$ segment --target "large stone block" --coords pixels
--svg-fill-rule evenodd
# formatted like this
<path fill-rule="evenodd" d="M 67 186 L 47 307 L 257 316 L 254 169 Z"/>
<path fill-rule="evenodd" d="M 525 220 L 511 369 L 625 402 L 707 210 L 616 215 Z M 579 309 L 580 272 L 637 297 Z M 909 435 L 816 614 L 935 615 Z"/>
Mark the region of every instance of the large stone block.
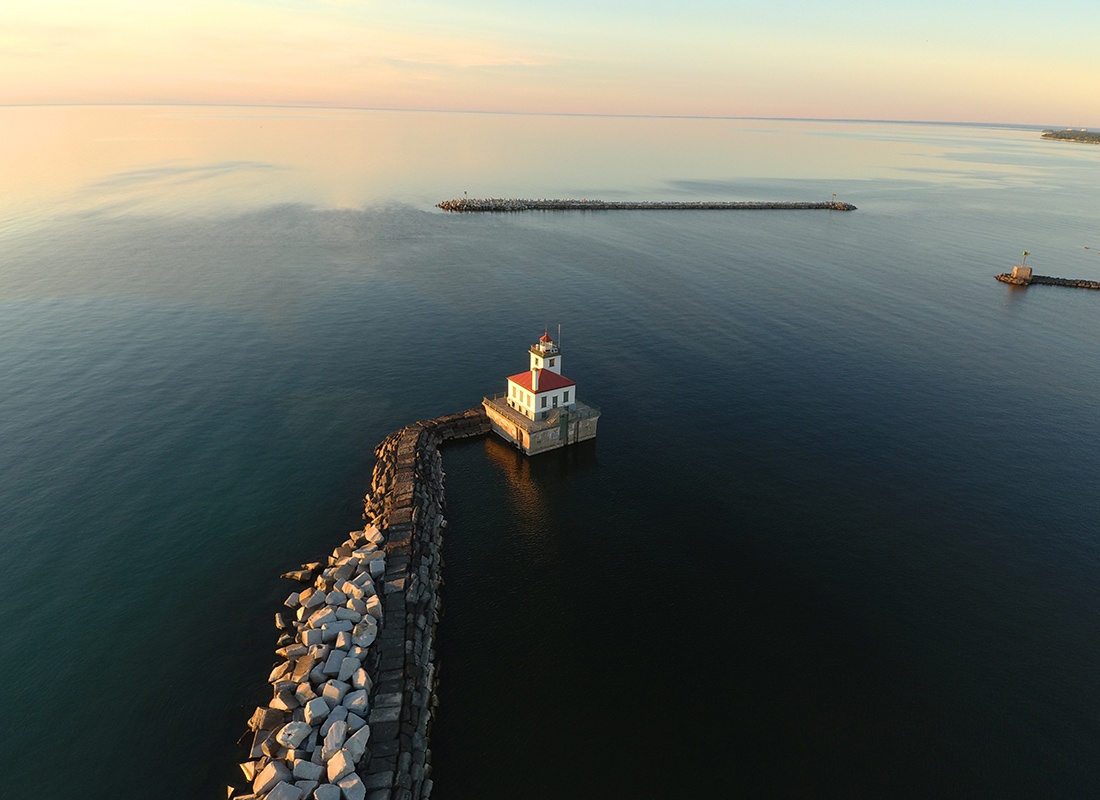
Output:
<path fill-rule="evenodd" d="M 296 748 L 287 749 L 284 760 L 287 764 L 292 766 L 295 761 L 304 760 L 309 760 L 313 752 L 308 749 L 308 741 L 312 736 L 316 729 L 310 727 L 310 737 L 307 737 L 307 741 L 303 743 Z"/>
<path fill-rule="evenodd" d="M 301 790 L 289 782 L 284 781 L 275 785 L 267 796 L 267 800 L 302 800 L 302 795 Z"/>
<path fill-rule="evenodd" d="M 341 705 L 334 708 L 321 726 L 320 731 L 321 736 L 326 736 L 332 725 L 340 721 L 346 721 L 349 715 L 346 708 Z"/>
<path fill-rule="evenodd" d="M 278 743 L 274 735 L 272 735 L 265 740 L 261 746 L 262 754 L 270 759 L 279 759 L 287 749 Z"/>
<path fill-rule="evenodd" d="M 365 669 L 360 668 L 353 673 L 350 677 L 350 684 L 356 689 L 363 689 L 369 691 L 372 687 L 372 682 L 369 675 Z"/>
<path fill-rule="evenodd" d="M 346 750 L 340 749 L 326 764 L 326 771 L 329 782 L 334 783 L 345 775 L 353 772 L 355 765 L 349 754 Z"/>
<path fill-rule="evenodd" d="M 379 693 L 375 699 L 374 707 L 385 707 L 400 706 L 403 701 L 403 694 L 400 692 L 392 692 L 390 693 Z"/>
<path fill-rule="evenodd" d="M 346 721 L 340 721 L 333 724 L 325 737 L 322 750 L 322 759 L 327 763 L 338 751 L 344 747 L 344 743 L 347 736 L 348 728 Z"/>
<path fill-rule="evenodd" d="M 348 692 L 350 685 L 341 681 L 330 680 L 323 685 L 321 694 L 324 699 L 333 707 L 340 705 Z M 353 711 L 355 709 L 348 709 Z"/>
<path fill-rule="evenodd" d="M 263 794 L 268 792 L 281 782 L 292 780 L 292 774 L 289 768 L 281 761 L 271 761 L 256 777 L 252 786 L 253 791 L 257 794 Z"/>
<path fill-rule="evenodd" d="M 341 800 L 341 792 L 338 786 L 334 784 L 329 783 L 319 785 L 315 791 L 314 796 L 315 800 Z"/>
<path fill-rule="evenodd" d="M 318 661 L 318 656 L 314 653 L 308 652 L 296 659 L 290 675 L 290 680 L 299 683 L 307 679 L 310 672 Z"/>
<path fill-rule="evenodd" d="M 313 628 L 322 628 L 325 624 L 336 620 L 335 608 L 327 605 L 320 607 L 310 614 L 307 620 L 307 624 Z"/>
<path fill-rule="evenodd" d="M 347 750 L 356 766 L 361 761 L 366 751 L 370 736 L 370 728 L 364 725 L 347 737 L 343 747 Z"/>
<path fill-rule="evenodd" d="M 319 780 L 324 773 L 324 769 L 322 765 L 304 760 L 294 761 L 292 772 L 294 778 L 302 780 Z"/>
<path fill-rule="evenodd" d="M 254 731 L 259 730 L 273 730 L 283 724 L 285 717 L 284 711 L 275 709 L 268 707 L 257 707 L 252 717 L 249 722 L 249 728 Z"/>
<path fill-rule="evenodd" d="M 338 673 L 336 679 L 342 682 L 348 682 L 352 675 L 361 668 L 361 664 L 360 660 L 349 655 L 343 659 Z"/>
<path fill-rule="evenodd" d="M 389 789 L 393 784 L 394 771 L 385 771 L 368 774 L 363 781 L 367 789 Z"/>
<path fill-rule="evenodd" d="M 270 704 L 271 708 L 285 712 L 290 712 L 299 707 L 300 704 L 293 692 L 287 689 L 283 689 L 276 692 L 274 697 Z"/>
<path fill-rule="evenodd" d="M 305 707 L 304 717 L 306 722 L 311 725 L 319 725 L 330 714 L 330 706 L 322 696 L 308 702 Z"/>
<path fill-rule="evenodd" d="M 358 775 L 353 772 L 346 775 L 335 782 L 340 789 L 342 793 L 344 800 L 365 800 L 366 794 L 366 790 L 364 785 Z"/>
<path fill-rule="evenodd" d="M 325 634 L 325 639 L 329 641 L 330 633 L 332 639 L 335 639 L 335 635 L 342 631 L 351 631 L 354 627 L 355 623 L 350 620 L 340 620 L 334 619 L 325 623 L 322 628 Z"/>
<path fill-rule="evenodd" d="M 314 609 L 324 605 L 326 600 L 327 594 L 314 588 L 307 589 L 309 596 L 302 600 L 302 606 L 307 609 Z"/>
<path fill-rule="evenodd" d="M 319 785 L 319 781 L 315 780 L 308 780 L 304 779 L 295 781 L 294 785 L 301 790 L 303 798 L 309 798 L 313 797 L 313 793 Z"/>
<path fill-rule="evenodd" d="M 374 581 L 370 574 L 366 566 L 364 566 L 364 571 L 356 576 L 351 582 L 362 589 L 367 596 L 375 593 Z M 381 558 L 381 552 L 377 555 Z"/>
<path fill-rule="evenodd" d="M 295 692 L 296 699 L 304 706 L 310 701 L 317 697 L 311 683 L 307 680 L 299 684 Z"/>
<path fill-rule="evenodd" d="M 283 661 L 276 665 L 269 674 L 268 681 L 270 683 L 276 683 L 287 677 L 292 672 L 292 665 L 287 661 Z"/>
<path fill-rule="evenodd" d="M 360 647 L 368 647 L 376 640 L 378 633 L 378 628 L 371 616 L 368 616 L 354 626 L 351 635 L 353 644 Z"/>
<path fill-rule="evenodd" d="M 361 663 L 366 661 L 369 652 L 368 649 L 353 644 L 349 649 L 349 657 L 358 659 Z"/>
<path fill-rule="evenodd" d="M 381 601 L 377 595 L 373 595 L 366 600 L 367 614 L 377 619 L 381 619 L 382 615 L 382 606 Z"/>
<path fill-rule="evenodd" d="M 263 746 L 272 735 L 273 731 L 260 729 L 255 732 L 252 745 L 249 752 L 249 757 L 253 759 L 259 759 L 264 755 Z"/>
<path fill-rule="evenodd" d="M 323 668 L 323 673 L 328 676 L 335 676 L 339 674 L 342 663 L 348 655 L 345 650 L 334 649 L 329 655 Z"/>
<path fill-rule="evenodd" d="M 368 721 L 371 725 L 378 723 L 397 722 L 400 718 L 402 706 L 391 706 L 383 708 L 374 708 L 371 712 Z"/>
<path fill-rule="evenodd" d="M 349 713 L 353 713 L 361 715 L 365 714 L 369 707 L 368 692 L 365 690 L 356 690 L 348 693 L 343 699 L 342 705 L 348 709 Z"/>
<path fill-rule="evenodd" d="M 282 727 L 276 734 L 276 739 L 282 746 L 289 748 L 295 748 L 307 738 L 311 730 L 311 726 L 307 723 L 299 721 L 291 721 Z"/>

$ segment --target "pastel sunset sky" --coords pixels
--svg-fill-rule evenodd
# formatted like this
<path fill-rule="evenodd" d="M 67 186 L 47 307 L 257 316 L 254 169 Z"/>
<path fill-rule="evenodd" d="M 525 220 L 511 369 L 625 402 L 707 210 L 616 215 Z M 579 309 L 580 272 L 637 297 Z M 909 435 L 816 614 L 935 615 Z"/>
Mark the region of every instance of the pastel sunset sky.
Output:
<path fill-rule="evenodd" d="M 101 0 L 0 0 L 0 104 L 81 103 L 202 103 L 523 112 L 975 121 L 1083 126 L 1100 123 L 1100 81 L 1091 65 L 1100 42 L 1100 4 L 1095 0 L 1023 1 L 925 0 L 903 3 L 876 0 L 717 2 L 713 0 L 557 1 L 456 0 Z"/>

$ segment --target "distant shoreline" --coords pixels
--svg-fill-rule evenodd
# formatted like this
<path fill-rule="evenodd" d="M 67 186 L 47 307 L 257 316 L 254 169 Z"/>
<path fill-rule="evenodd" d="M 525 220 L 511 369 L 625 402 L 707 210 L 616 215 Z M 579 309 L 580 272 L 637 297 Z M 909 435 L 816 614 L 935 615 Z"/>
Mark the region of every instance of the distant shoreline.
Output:
<path fill-rule="evenodd" d="M 1092 144 L 1100 144 L 1100 132 L 1092 131 L 1081 129 L 1067 129 L 1060 131 L 1046 130 L 1041 134 L 1041 138 L 1060 141 L 1065 141 L 1078 142 Z"/>

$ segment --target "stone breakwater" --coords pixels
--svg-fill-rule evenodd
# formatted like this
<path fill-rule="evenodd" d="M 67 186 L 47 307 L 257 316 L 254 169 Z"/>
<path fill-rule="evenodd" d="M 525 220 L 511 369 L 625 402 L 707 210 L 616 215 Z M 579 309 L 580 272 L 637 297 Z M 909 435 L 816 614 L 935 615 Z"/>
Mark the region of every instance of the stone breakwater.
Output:
<path fill-rule="evenodd" d="M 437 207 L 448 212 L 511 212 L 535 210 L 707 210 L 825 210 L 848 211 L 856 210 L 855 206 L 845 202 L 810 202 L 702 201 L 685 202 L 665 201 L 605 201 L 582 199 L 514 199 L 492 198 L 482 199 L 459 198 L 440 202 Z"/>
<path fill-rule="evenodd" d="M 1051 285 L 1100 290 L 1100 281 L 1069 279 L 1038 275 L 1034 275 L 1030 278 L 1013 277 L 1010 273 L 1002 273 L 995 276 L 997 280 L 1014 285 L 1026 286 L 1038 284 L 1043 285 Z"/>
<path fill-rule="evenodd" d="M 279 659 L 268 678 L 274 694 L 268 705 L 257 707 L 249 722 L 252 738 L 248 759 L 241 766 L 250 787 L 229 792 L 231 798 L 258 800 L 418 800 L 429 797 L 432 789 L 429 737 L 436 700 L 435 633 L 441 607 L 438 590 L 441 583 L 444 481 L 439 445 L 447 441 L 487 434 L 491 428 L 481 406 L 468 411 L 414 423 L 386 437 L 377 447 L 371 490 L 364 499 L 364 528 L 351 532 L 324 562 L 311 562 L 282 576 L 306 585 L 288 596 L 274 623 L 281 632 L 276 653 Z"/>

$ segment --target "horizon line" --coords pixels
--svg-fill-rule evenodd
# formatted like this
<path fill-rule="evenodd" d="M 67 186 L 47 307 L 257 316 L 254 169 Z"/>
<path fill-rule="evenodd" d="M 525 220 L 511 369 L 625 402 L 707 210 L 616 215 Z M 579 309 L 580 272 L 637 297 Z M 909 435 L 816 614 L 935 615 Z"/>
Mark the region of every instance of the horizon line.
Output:
<path fill-rule="evenodd" d="M 479 114 L 488 115 L 642 119 L 727 120 L 895 124 L 946 125 L 986 127 L 1005 127 L 1023 129 L 1057 129 L 1050 126 L 1032 123 L 955 120 L 940 120 L 828 117 L 780 117 L 728 115 L 571 112 L 527 111 L 471 109 L 410 108 L 371 106 L 322 105 L 285 103 L 246 103 L 159 101 L 136 102 L 52 102 L 30 103 L 0 103 L 0 108 L 71 107 L 159 107 L 284 109 L 350 111 L 374 111 L 408 113 Z"/>

